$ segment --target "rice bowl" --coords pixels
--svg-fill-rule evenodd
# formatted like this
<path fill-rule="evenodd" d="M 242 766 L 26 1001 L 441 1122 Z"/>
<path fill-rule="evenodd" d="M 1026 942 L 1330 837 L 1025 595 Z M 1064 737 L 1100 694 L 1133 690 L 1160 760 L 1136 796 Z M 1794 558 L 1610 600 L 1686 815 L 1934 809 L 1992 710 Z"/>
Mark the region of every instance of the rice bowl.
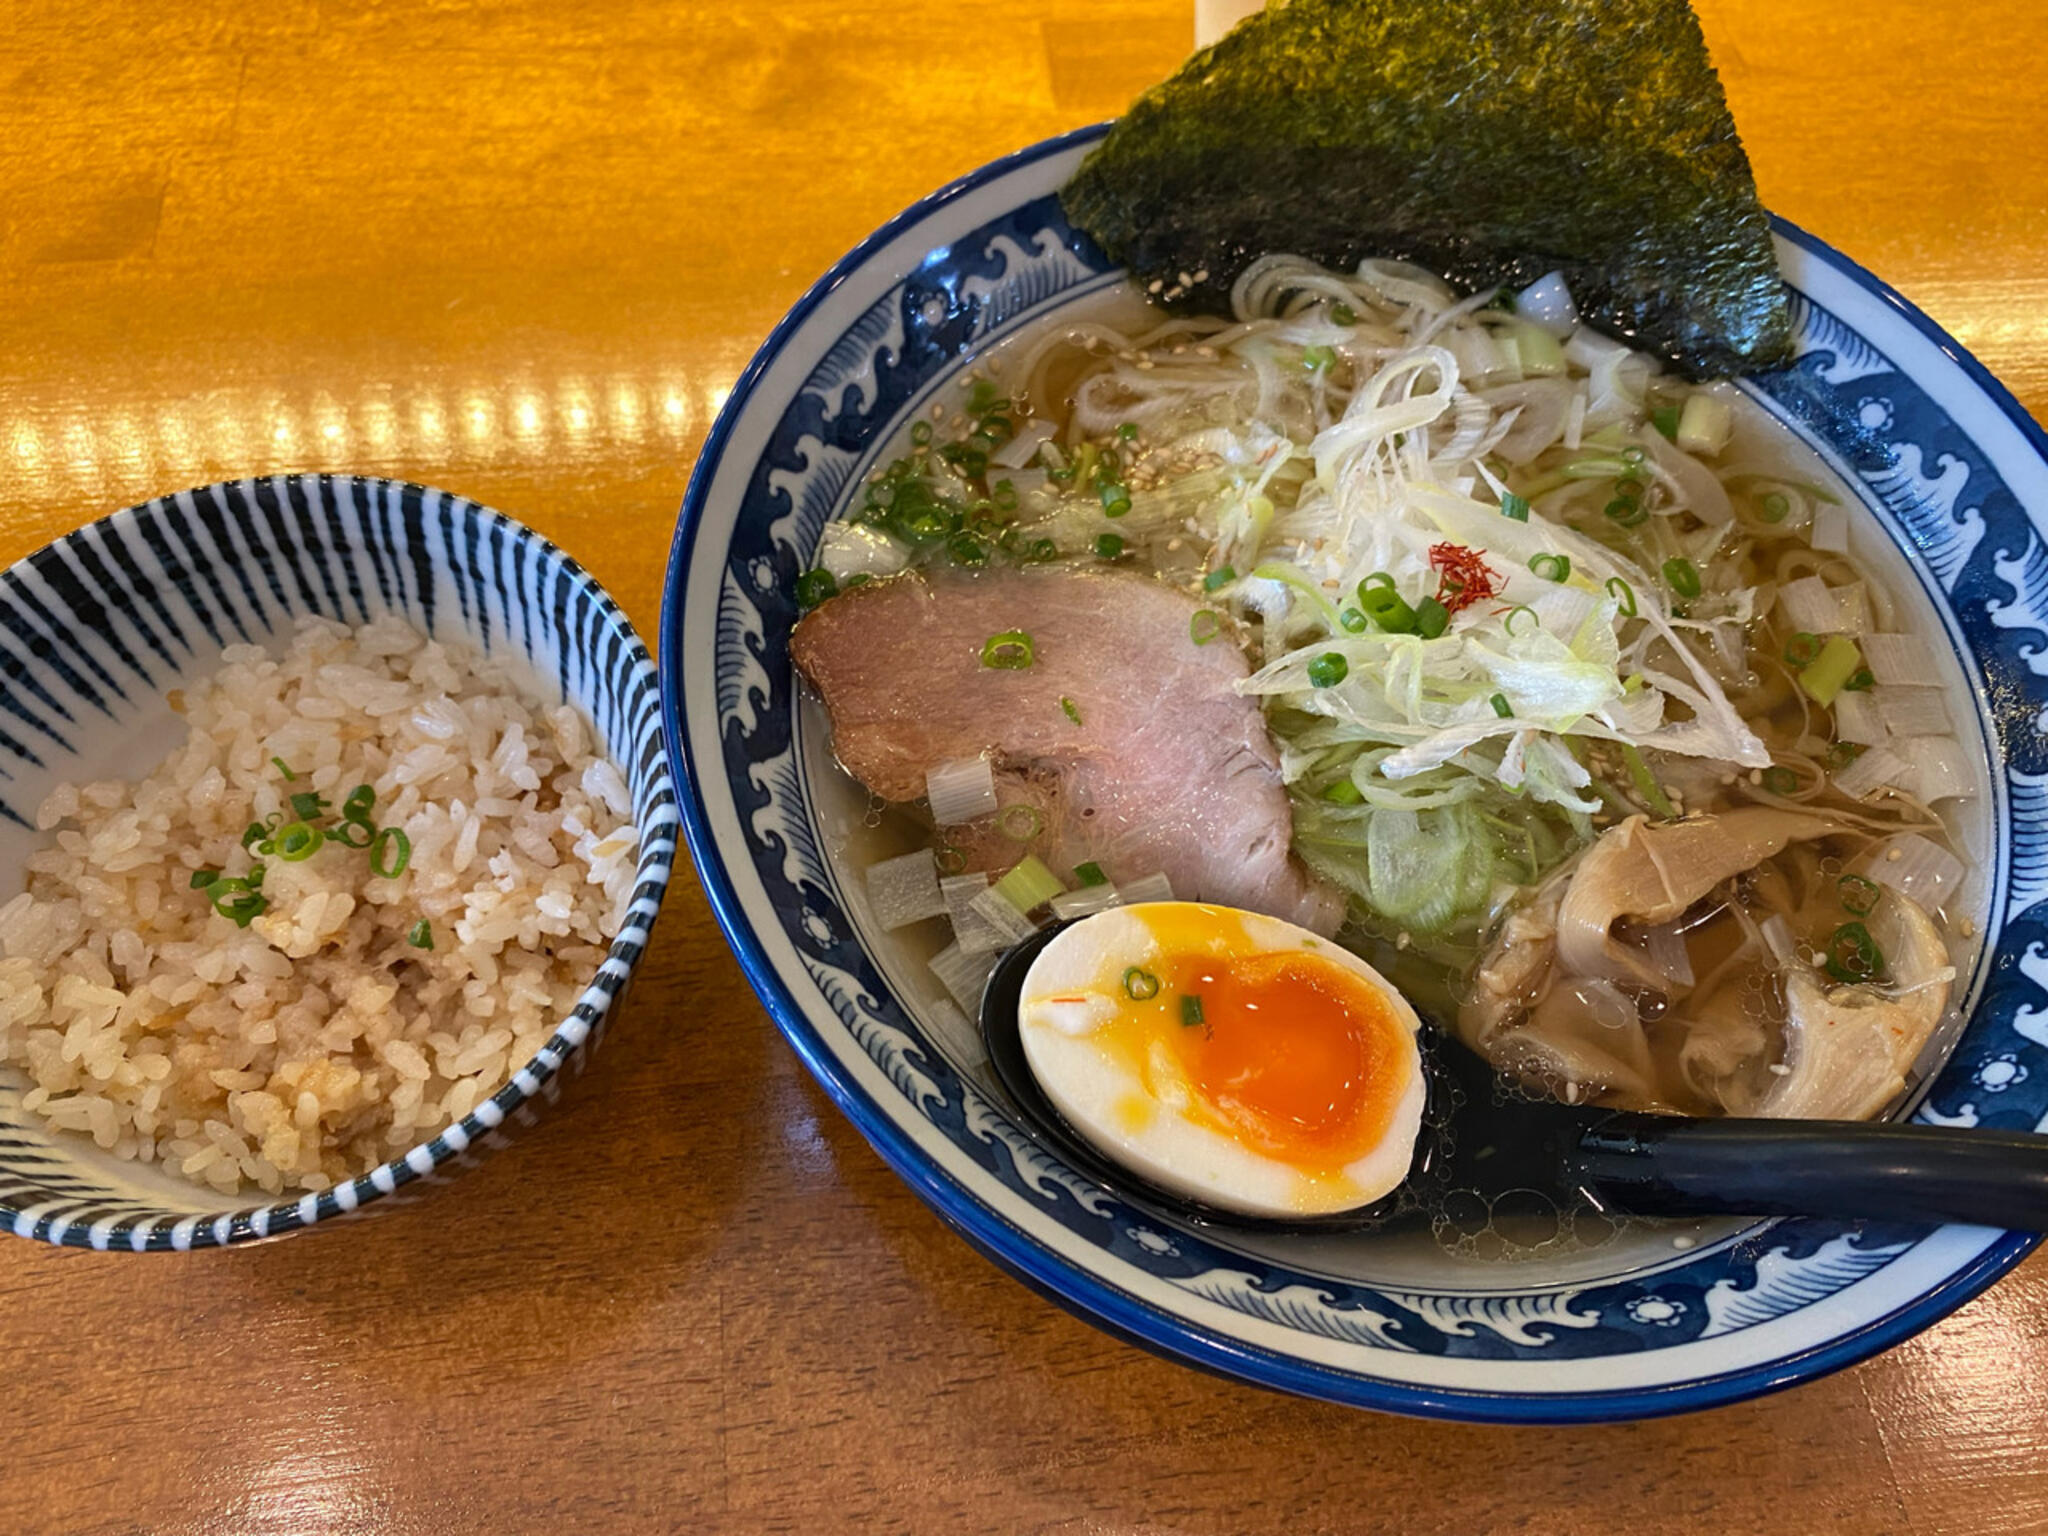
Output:
<path fill-rule="evenodd" d="M 21 1107 L 122 1157 L 156 1161 L 222 1191 L 329 1188 L 461 1119 L 543 1044 L 619 926 L 633 891 L 638 834 L 624 777 L 592 747 L 592 730 L 574 705 L 530 706 L 507 665 L 431 639 L 389 614 L 357 629 L 305 616 L 280 660 L 253 646 L 229 647 L 214 677 L 170 700 L 189 723 L 188 741 L 141 781 L 59 786 L 36 818 L 58 843 L 29 859 L 30 889 L 0 905 L 0 1055 L 35 1082 Z M 271 838 L 245 840 L 244 832 L 290 821 L 292 797 L 333 810 L 359 785 L 369 786 L 384 848 L 331 816 L 306 839 L 312 853 L 255 858 Z M 261 864 L 260 892 L 222 898 L 264 904 L 239 924 L 207 896 L 206 871 L 242 879 Z"/>
<path fill-rule="evenodd" d="M 0 1227 L 62 1245 L 158 1252 L 273 1237 L 365 1208 L 496 1145 L 586 1059 L 644 948 L 673 859 L 675 813 L 650 661 L 618 606 L 564 553 L 502 514 L 449 494 L 387 480 L 289 475 L 203 487 L 103 517 L 0 572 L 0 657 L 11 727 L 0 743 L 0 1019 L 30 1068 L 0 1063 Z M 223 1006 L 200 974 L 232 978 Z M 22 962 L 44 1001 L 23 1005 Z"/>

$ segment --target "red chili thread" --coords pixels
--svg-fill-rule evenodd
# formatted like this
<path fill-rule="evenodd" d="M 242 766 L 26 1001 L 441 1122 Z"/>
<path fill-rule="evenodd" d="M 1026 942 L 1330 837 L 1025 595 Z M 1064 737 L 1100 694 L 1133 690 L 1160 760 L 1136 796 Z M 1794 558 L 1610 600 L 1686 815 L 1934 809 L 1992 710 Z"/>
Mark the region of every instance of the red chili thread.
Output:
<path fill-rule="evenodd" d="M 1449 614 L 1455 614 L 1466 607 L 1499 594 L 1501 578 L 1483 560 L 1484 551 L 1449 542 L 1432 545 L 1428 555 L 1430 567 L 1438 573 L 1439 583 L 1436 599 Z"/>

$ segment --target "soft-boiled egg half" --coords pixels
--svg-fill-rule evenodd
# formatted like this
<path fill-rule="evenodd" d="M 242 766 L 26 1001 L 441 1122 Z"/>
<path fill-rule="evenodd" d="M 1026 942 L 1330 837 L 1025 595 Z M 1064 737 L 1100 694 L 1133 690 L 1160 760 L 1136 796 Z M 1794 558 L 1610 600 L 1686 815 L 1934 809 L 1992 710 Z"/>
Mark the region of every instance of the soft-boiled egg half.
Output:
<path fill-rule="evenodd" d="M 1335 944 L 1291 924 L 1234 909 L 1185 901 L 1112 908 L 1080 920 L 1054 937 L 1028 969 L 1020 994 L 1019 1029 L 1026 1061 L 1045 1095 L 1073 1129 L 1100 1152 L 1162 1188 L 1231 1212 L 1266 1217 L 1328 1215 L 1370 1204 L 1394 1190 L 1407 1175 L 1422 1116 L 1425 1088 L 1413 1008 L 1374 968 Z"/>

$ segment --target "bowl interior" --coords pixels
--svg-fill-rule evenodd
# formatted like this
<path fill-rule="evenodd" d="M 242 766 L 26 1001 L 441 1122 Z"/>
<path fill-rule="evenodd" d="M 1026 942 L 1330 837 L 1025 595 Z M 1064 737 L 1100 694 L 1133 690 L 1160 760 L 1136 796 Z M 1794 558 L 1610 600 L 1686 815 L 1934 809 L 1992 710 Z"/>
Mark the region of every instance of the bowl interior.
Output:
<path fill-rule="evenodd" d="M 460 497 L 397 482 L 322 475 L 219 484 L 148 502 L 93 523 L 0 572 L 0 701 L 9 715 L 0 746 L 0 892 L 21 889 L 26 855 L 49 839 L 34 826 L 38 805 L 59 783 L 141 776 L 183 738 L 167 694 L 212 675 L 226 646 L 254 644 L 282 653 L 297 617 L 317 614 L 355 625 L 395 612 L 437 639 L 461 639 L 514 668 L 533 698 L 579 705 L 626 776 L 642 836 L 634 901 L 606 962 L 544 1048 L 464 1121 L 350 1184 L 269 1204 L 260 1191 L 229 1197 L 164 1170 L 119 1159 L 80 1135 L 55 1132 L 19 1104 L 26 1082 L 13 1070 L 0 1071 L 0 1221 L 17 1233 L 63 1243 L 134 1249 L 178 1248 L 280 1234 L 376 1200 L 462 1156 L 543 1091 L 597 1031 L 640 950 L 666 884 L 677 820 L 651 662 L 621 610 L 568 556 L 512 520 Z"/>
<path fill-rule="evenodd" d="M 1372 1406 L 1500 1420 L 1614 1418 L 1697 1407 L 1785 1384 L 1881 1348 L 1973 1294 L 2031 1245 L 2007 1234 L 1800 1221 L 1645 1228 L 1594 1248 L 1516 1264 L 1463 1263 L 1434 1243 L 1362 1238 L 1224 1239 L 1111 1197 L 1017 1131 L 982 1077 L 978 1042 L 911 953 L 875 932 L 857 873 L 866 799 L 833 767 L 821 717 L 795 688 L 786 653 L 792 581 L 889 439 L 975 354 L 1061 307 L 1083 305 L 1122 279 L 1097 249 L 1064 223 L 1054 193 L 1092 142 L 1092 132 L 1040 146 L 967 178 L 885 227 L 815 288 L 762 348 L 713 431 L 679 525 L 661 638 L 669 721 L 693 785 L 686 822 L 700 872 L 748 973 L 797 1051 L 886 1158 L 996 1260 L 1106 1327 L 1157 1349 L 1275 1386 Z M 1859 504 L 1859 549 L 1901 592 L 1923 594 L 1916 627 L 1949 670 L 1956 728 L 1982 744 L 1986 786 L 1957 829 L 1975 853 L 1983 939 L 1958 982 L 1969 1024 L 1919 1086 L 1923 1119 L 2034 1129 L 2048 1109 L 2048 1061 L 2039 1062 L 2048 944 L 2033 943 L 2034 907 L 2048 892 L 2048 810 L 2039 731 L 2048 692 L 2031 660 L 2048 636 L 2048 556 L 2035 532 L 2048 510 L 2041 437 L 2008 398 L 1908 305 L 1788 225 L 1779 233 L 1802 355 L 1792 368 L 1747 383 L 1749 396 L 1827 461 Z"/>

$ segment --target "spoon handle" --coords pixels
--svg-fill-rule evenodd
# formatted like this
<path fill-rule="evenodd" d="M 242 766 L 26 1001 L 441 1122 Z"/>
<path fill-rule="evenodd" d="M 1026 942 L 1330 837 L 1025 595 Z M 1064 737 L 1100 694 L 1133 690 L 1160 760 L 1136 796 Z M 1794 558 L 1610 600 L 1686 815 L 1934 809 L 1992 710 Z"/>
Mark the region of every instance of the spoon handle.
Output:
<path fill-rule="evenodd" d="M 2048 1231 L 2048 1137 L 1927 1126 L 1760 1119 L 1699 1119 L 1620 1113 L 1587 1128 L 1563 1153 L 1561 1171 L 1567 1183 L 1587 1189 L 1604 1205 L 1639 1214 L 1818 1215 L 1838 1218 L 1978 1224 L 2025 1231 Z"/>

